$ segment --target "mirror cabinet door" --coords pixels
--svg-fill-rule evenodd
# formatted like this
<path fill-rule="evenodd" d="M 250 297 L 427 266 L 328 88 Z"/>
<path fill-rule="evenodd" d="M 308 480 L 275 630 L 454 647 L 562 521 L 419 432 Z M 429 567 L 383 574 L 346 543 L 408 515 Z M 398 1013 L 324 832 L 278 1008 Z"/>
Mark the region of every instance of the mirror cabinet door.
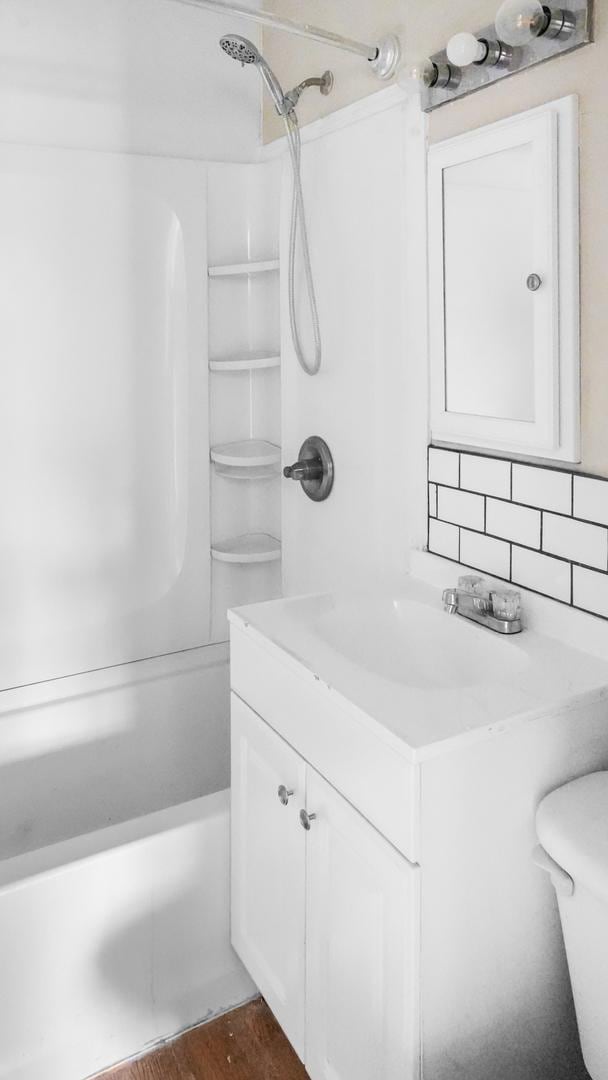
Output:
<path fill-rule="evenodd" d="M 575 460 L 578 455 L 578 272 L 576 243 L 577 207 L 572 197 L 576 178 L 569 166 L 559 109 L 544 107 L 518 119 L 490 126 L 431 148 L 429 155 L 429 231 L 432 397 L 432 434 L 435 439 Z M 570 305 L 564 321 L 559 312 Z"/>

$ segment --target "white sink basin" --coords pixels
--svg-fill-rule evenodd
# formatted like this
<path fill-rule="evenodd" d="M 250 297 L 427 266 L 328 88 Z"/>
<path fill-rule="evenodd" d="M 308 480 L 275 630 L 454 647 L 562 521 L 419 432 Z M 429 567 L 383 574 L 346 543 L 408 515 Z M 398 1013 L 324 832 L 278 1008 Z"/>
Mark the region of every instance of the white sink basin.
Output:
<path fill-rule="evenodd" d="M 529 666 L 528 656 L 510 639 L 475 625 L 458 616 L 449 616 L 441 610 L 435 610 L 407 599 L 386 597 L 378 599 L 354 599 L 338 601 L 334 607 L 320 615 L 311 627 L 320 639 L 357 667 L 375 675 L 407 686 L 429 689 L 445 689 L 453 687 L 468 687 L 487 682 L 501 683 Z"/>
<path fill-rule="evenodd" d="M 479 737 L 480 733 L 504 728 L 509 723 L 552 713 L 558 708 L 608 693 L 608 664 L 528 629 L 510 638 L 443 610 L 440 590 L 409 577 L 396 589 L 362 593 L 313 595 L 268 602 L 232 611 L 229 617 L 236 628 L 257 634 L 264 647 L 274 650 L 303 677 L 311 679 L 320 691 L 338 697 L 342 706 L 355 706 L 360 721 L 373 723 L 400 748 L 417 759 L 451 745 L 454 739 Z"/>

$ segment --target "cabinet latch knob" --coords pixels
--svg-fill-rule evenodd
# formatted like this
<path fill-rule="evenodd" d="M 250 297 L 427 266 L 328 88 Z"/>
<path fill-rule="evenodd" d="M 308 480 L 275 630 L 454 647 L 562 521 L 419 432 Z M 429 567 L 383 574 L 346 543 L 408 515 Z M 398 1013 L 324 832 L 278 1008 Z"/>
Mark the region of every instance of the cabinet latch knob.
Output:
<path fill-rule="evenodd" d="M 528 275 L 526 281 L 526 285 L 529 291 L 535 292 L 540 288 L 542 283 L 542 279 L 538 273 L 532 273 Z"/>
<path fill-rule="evenodd" d="M 309 813 L 303 808 L 300 812 L 300 822 L 303 828 L 307 831 L 309 831 L 311 827 L 311 822 L 316 819 L 317 814 L 313 813 Z"/>

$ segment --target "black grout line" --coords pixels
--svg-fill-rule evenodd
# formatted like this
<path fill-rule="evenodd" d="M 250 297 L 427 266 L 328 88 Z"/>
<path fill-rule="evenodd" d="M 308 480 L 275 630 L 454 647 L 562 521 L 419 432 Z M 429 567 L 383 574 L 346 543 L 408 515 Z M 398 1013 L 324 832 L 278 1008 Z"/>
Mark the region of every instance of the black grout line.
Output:
<path fill-rule="evenodd" d="M 585 613 L 602 619 L 608 622 L 608 615 L 605 616 L 574 604 L 570 602 L 540 591 L 529 586 L 513 580 L 509 581 L 497 574 L 490 571 L 483 571 L 478 567 L 462 562 L 459 558 L 458 562 L 463 566 L 469 569 L 475 570 L 480 573 L 490 573 L 492 577 L 509 584 L 520 585 L 518 586 L 533 594 Z M 429 553 L 452 562 L 455 561 L 449 556 L 447 556 L 440 552 L 435 552 L 429 549 Z"/>
<path fill-rule="evenodd" d="M 510 581 L 491 571 L 483 571 L 480 568 L 464 562 L 459 557 L 458 562 L 466 568 L 474 570 L 480 573 L 489 573 L 498 580 L 508 583 L 516 585 L 533 594 L 560 604 L 581 612 L 603 620 L 608 622 L 608 614 L 604 615 L 599 612 L 586 608 L 580 605 L 575 605 L 573 595 L 570 600 L 563 600 L 548 593 L 544 593 L 528 585 L 515 581 L 511 577 Z M 437 557 L 443 558 L 454 563 L 453 557 L 447 556 L 440 552 L 434 552 L 429 547 L 429 552 Z"/>
<path fill-rule="evenodd" d="M 575 564 L 571 563 L 570 572 L 570 603 L 573 604 L 574 600 L 574 565 Z"/>
<path fill-rule="evenodd" d="M 464 488 L 457 488 L 451 485 L 437 481 L 428 481 L 435 484 L 437 488 L 442 487 L 448 490 L 470 495 L 476 496 L 480 498 L 489 498 L 493 500 L 517 507 L 534 511 L 538 513 L 551 514 L 569 521 L 593 526 L 598 529 L 608 533 L 608 525 L 589 519 L 578 517 L 574 517 L 569 513 L 505 498 L 500 496 Z"/>
<path fill-rule="evenodd" d="M 512 503 L 513 501 L 513 460 L 510 463 L 510 491 L 509 498 Z"/>
<path fill-rule="evenodd" d="M 578 560 L 557 554 L 538 547 L 533 547 L 521 541 L 476 529 L 469 525 L 464 524 L 437 517 L 435 520 L 453 527 L 465 530 L 481 537 L 487 537 L 501 543 L 518 547 L 549 559 L 577 566 L 583 569 L 590 570 L 602 576 L 608 576 L 608 569 L 604 570 Z"/>
<path fill-rule="evenodd" d="M 489 461 L 510 462 L 512 466 L 520 466 L 533 469 L 543 470 L 575 477 L 581 477 L 598 481 L 602 483 L 608 483 L 608 477 L 568 467 L 568 463 L 547 464 L 528 459 L 517 460 L 505 457 L 485 453 L 481 450 L 469 449 L 456 449 L 444 446 L 438 446 L 431 443 L 428 449 L 435 449 L 444 453 L 465 455 L 479 457 Z"/>

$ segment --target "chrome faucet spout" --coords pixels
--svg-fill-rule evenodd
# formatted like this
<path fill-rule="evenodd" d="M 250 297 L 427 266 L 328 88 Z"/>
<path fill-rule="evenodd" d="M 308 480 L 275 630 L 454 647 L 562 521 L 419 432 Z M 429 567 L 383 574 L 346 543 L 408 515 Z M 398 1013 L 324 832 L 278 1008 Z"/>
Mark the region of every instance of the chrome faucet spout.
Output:
<path fill-rule="evenodd" d="M 442 599 L 445 612 L 450 615 L 457 614 L 501 634 L 512 634 L 520 632 L 522 628 L 520 616 L 520 596 L 516 591 L 507 589 L 492 591 L 480 577 L 468 575 L 459 580 L 459 587 L 443 589 Z"/>
<path fill-rule="evenodd" d="M 453 589 L 445 589 L 443 592 L 443 600 L 444 610 L 451 615 L 457 613 L 458 609 L 458 605 L 457 590 Z"/>

